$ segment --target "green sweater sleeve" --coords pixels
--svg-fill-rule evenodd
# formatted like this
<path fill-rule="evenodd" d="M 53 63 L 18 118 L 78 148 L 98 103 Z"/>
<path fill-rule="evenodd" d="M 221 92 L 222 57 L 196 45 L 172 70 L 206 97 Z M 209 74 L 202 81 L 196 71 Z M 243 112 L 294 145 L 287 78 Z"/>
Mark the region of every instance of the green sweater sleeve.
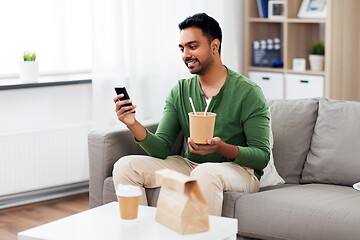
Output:
<path fill-rule="evenodd" d="M 266 101 L 259 87 L 255 87 L 249 92 L 243 103 L 243 109 L 244 109 L 242 113 L 244 117 L 242 122 L 244 131 L 246 138 L 246 147 L 239 146 L 239 152 L 234 162 L 242 166 L 248 167 L 257 170 L 258 174 L 262 176 L 262 169 L 266 167 L 270 158 L 269 133 L 269 122 L 268 109 Z"/>
<path fill-rule="evenodd" d="M 173 92 L 172 90 L 167 99 L 162 118 L 158 126 L 156 133 L 152 133 L 147 130 L 147 135 L 146 139 L 138 143 L 150 156 L 159 158 L 164 159 L 171 153 L 171 148 L 177 137 L 181 129 L 180 125 L 174 104 Z"/>

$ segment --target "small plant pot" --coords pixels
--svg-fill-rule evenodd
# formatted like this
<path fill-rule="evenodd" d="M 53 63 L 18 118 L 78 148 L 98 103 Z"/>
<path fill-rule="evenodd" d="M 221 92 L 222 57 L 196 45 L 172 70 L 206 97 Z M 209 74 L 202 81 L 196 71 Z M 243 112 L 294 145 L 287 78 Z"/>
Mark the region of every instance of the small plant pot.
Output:
<path fill-rule="evenodd" d="M 19 67 L 20 81 L 23 83 L 34 83 L 38 82 L 39 76 L 39 69 L 38 62 L 34 61 L 22 61 L 21 63 L 20 61 Z"/>
<path fill-rule="evenodd" d="M 323 71 L 324 69 L 324 56 L 322 55 L 309 55 L 310 70 L 313 71 Z"/>

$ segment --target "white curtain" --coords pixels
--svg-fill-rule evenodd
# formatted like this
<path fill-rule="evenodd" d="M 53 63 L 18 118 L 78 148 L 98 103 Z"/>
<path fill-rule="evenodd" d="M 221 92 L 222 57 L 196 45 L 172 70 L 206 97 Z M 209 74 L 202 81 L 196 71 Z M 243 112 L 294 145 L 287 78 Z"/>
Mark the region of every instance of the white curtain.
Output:
<path fill-rule="evenodd" d="M 116 120 L 112 99 L 115 95 L 113 86 L 125 85 L 134 104 L 138 106 L 136 114 L 138 120 L 143 122 L 160 120 L 166 98 L 171 88 L 182 78 L 187 78 L 191 76 L 181 59 L 181 55 L 178 46 L 180 32 L 177 25 L 187 17 L 199 12 L 204 12 L 213 17 L 218 21 L 223 32 L 222 59 L 224 64 L 235 71 L 242 72 L 242 1 L 236 0 L 158 0 L 93 0 L 93 102 L 93 112 L 94 128 L 99 129 L 121 124 Z"/>

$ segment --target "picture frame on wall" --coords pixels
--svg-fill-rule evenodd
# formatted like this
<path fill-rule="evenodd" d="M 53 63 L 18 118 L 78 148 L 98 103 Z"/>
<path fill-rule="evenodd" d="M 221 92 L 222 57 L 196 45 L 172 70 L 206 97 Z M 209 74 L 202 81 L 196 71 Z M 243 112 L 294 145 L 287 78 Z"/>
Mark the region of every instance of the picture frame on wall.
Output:
<path fill-rule="evenodd" d="M 268 18 L 271 19 L 280 19 L 284 18 L 285 4 L 284 0 L 270 0 L 268 4 Z"/>
<path fill-rule="evenodd" d="M 303 0 L 298 13 L 298 17 L 301 18 L 326 18 L 326 0 Z"/>

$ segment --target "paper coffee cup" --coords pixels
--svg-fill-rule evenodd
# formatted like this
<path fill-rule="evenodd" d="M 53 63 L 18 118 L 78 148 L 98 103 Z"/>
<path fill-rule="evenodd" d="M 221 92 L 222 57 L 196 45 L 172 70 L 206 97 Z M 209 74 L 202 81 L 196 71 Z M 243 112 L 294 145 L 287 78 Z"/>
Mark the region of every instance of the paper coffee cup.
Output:
<path fill-rule="evenodd" d="M 125 185 L 119 184 L 117 188 L 116 193 L 118 199 L 120 210 L 120 214 L 122 219 L 126 219 L 128 220 L 132 219 L 136 219 L 138 215 L 138 208 L 140 197 L 142 194 L 140 187 L 131 185 Z"/>
<path fill-rule="evenodd" d="M 205 116 L 204 117 L 204 112 L 196 112 L 196 116 L 193 112 L 189 112 L 191 113 L 188 113 L 189 117 L 190 135 L 190 137 L 195 143 L 200 144 L 207 144 L 206 140 L 214 138 L 213 137 L 215 123 L 216 113 L 207 112 Z"/>

